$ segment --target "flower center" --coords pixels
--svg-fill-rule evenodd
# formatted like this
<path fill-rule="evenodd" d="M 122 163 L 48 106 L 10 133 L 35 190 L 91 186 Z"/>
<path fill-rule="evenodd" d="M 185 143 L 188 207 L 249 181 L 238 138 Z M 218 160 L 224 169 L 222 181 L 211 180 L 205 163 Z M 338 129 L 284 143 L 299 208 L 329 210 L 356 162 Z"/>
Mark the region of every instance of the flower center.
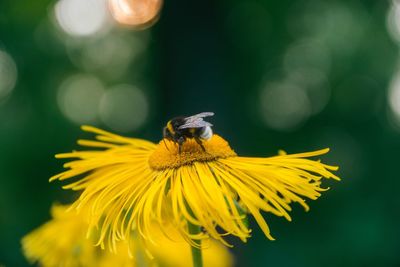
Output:
<path fill-rule="evenodd" d="M 194 162 L 201 162 L 214 161 L 220 158 L 226 158 L 236 156 L 236 154 L 230 147 L 227 141 L 226 141 L 221 137 L 214 134 L 211 139 L 202 141 L 203 148 L 192 138 L 187 139 L 182 145 L 180 154 L 178 144 L 166 139 L 161 140 L 154 152 L 149 156 L 149 164 L 152 169 L 159 170 L 177 168 L 184 165 L 188 165 Z"/>

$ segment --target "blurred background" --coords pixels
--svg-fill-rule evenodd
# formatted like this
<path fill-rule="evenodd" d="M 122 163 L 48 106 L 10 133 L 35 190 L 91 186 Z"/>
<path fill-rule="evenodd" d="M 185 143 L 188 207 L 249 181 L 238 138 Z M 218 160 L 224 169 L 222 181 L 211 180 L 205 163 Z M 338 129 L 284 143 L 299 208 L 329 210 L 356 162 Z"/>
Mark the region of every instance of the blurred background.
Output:
<path fill-rule="evenodd" d="M 53 202 L 70 203 L 76 196 L 60 189 L 61 183 L 48 184 L 48 178 L 62 170 L 62 163 L 54 158 L 54 154 L 77 149 L 76 138 L 87 137 L 78 127 L 83 124 L 94 125 L 120 134 L 148 139 L 157 142 L 161 137 L 161 128 L 169 118 L 178 115 L 190 115 L 204 111 L 213 111 L 217 114 L 211 119 L 217 133 L 225 137 L 240 155 L 271 156 L 281 148 L 291 153 L 330 147 L 331 151 L 323 160 L 340 166 L 341 183 L 326 183 L 331 189 L 317 201 L 309 203 L 312 211 L 305 213 L 300 206 L 294 206 L 292 222 L 266 214 L 276 241 L 268 241 L 257 227 L 247 245 L 237 242 L 233 250 L 237 266 L 400 266 L 400 200 L 397 190 L 400 186 L 399 167 L 400 163 L 400 70 L 398 64 L 400 37 L 400 5 L 390 1 L 256 0 L 165 0 L 159 21 L 152 27 L 141 32 L 117 25 L 111 18 L 103 0 L 51 0 L 21 1 L 0 0 L 0 266 L 28 266 L 20 250 L 20 238 L 50 218 L 49 209 Z"/>

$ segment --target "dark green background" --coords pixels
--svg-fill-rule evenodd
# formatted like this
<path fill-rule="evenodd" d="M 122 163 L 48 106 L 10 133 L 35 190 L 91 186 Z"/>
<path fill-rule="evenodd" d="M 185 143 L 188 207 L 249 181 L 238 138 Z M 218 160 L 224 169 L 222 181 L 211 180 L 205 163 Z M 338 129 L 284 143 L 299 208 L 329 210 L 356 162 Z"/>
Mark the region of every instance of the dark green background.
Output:
<path fill-rule="evenodd" d="M 400 266 L 399 163 L 400 133 L 390 120 L 390 109 L 388 103 L 388 89 L 396 71 L 398 46 L 388 33 L 386 22 L 391 3 L 387 1 L 328 1 L 218 0 L 166 0 L 160 19 L 151 29 L 138 33 L 125 28 L 112 30 L 120 34 L 141 38 L 151 34 L 147 51 L 130 64 L 127 72 L 111 79 L 97 71 L 85 70 L 72 62 L 60 38 L 56 36 L 49 12 L 55 2 L 47 0 L 0 0 L 0 50 L 6 51 L 15 60 L 18 71 L 17 85 L 9 97 L 0 103 L 0 266 L 23 266 L 27 265 L 20 251 L 20 238 L 49 218 L 49 209 L 52 202 L 71 202 L 75 196 L 60 189 L 60 183 L 48 184 L 48 177 L 62 170 L 62 164 L 52 156 L 57 153 L 76 149 L 75 139 L 86 135 L 80 132 L 79 127 L 64 117 L 57 105 L 57 90 L 64 78 L 72 74 L 90 72 L 108 85 L 127 83 L 141 86 L 148 98 L 149 112 L 146 123 L 136 130 L 121 134 L 158 141 L 161 137 L 161 128 L 171 116 L 192 114 L 203 111 L 213 111 L 217 114 L 212 119 L 216 131 L 227 139 L 238 154 L 259 156 L 274 155 L 280 148 L 292 153 L 328 147 L 332 150 L 324 159 L 327 163 L 340 165 L 341 183 L 327 182 L 331 189 L 316 202 L 309 202 L 312 211 L 306 213 L 298 206 L 294 206 L 292 222 L 266 214 L 276 241 L 268 241 L 256 226 L 252 237 L 247 244 L 237 243 L 233 251 L 238 266 Z M 286 53 L 292 45 L 309 38 L 319 41 L 321 52 L 311 50 L 313 57 L 309 60 L 299 53 L 298 69 L 310 66 L 323 71 L 327 78 L 324 86 L 330 89 L 329 100 L 322 111 L 309 117 L 293 129 L 278 130 L 266 124 L 260 111 L 260 92 L 268 83 L 285 80 L 284 62 Z M 110 130 L 106 125 L 98 122 L 97 126 Z"/>

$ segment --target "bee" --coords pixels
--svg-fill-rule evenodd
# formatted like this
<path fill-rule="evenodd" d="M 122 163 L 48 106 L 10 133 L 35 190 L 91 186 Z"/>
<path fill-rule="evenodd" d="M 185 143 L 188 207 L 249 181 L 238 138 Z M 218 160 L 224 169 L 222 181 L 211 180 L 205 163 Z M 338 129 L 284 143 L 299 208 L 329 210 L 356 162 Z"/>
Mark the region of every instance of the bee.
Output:
<path fill-rule="evenodd" d="M 168 140 L 172 141 L 178 145 L 178 150 L 180 155 L 183 143 L 189 138 L 193 138 L 199 144 L 201 148 L 205 151 L 205 149 L 202 143 L 202 140 L 208 140 L 212 137 L 213 133 L 211 128 L 213 125 L 208 122 L 203 120 L 203 118 L 212 116 L 215 114 L 212 112 L 204 112 L 188 117 L 180 116 L 176 117 L 167 122 L 167 125 L 163 129 L 163 137 Z"/>

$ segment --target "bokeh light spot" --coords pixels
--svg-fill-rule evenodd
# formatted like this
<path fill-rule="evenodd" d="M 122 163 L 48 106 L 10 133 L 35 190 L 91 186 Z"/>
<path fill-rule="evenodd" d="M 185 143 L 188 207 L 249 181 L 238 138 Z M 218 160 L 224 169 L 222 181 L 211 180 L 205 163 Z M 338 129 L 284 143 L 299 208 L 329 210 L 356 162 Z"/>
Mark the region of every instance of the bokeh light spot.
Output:
<path fill-rule="evenodd" d="M 0 50 L 0 101 L 1 101 L 11 93 L 15 86 L 17 81 L 17 68 L 15 63 L 11 56 L 5 52 Z"/>
<path fill-rule="evenodd" d="M 400 42 L 400 5 L 397 3 L 393 1 L 393 4 L 392 4 L 387 16 L 387 28 L 390 35 L 395 41 Z"/>
<path fill-rule="evenodd" d="M 311 110 L 313 116 L 319 113 L 325 108 L 329 101 L 331 93 L 327 76 L 324 72 L 319 69 L 315 68 L 302 68 L 291 72 L 287 74 L 287 80 L 296 85 L 304 89 L 306 92 L 311 104 Z"/>
<path fill-rule="evenodd" d="M 143 92 L 135 87 L 127 84 L 125 85 L 118 85 L 107 90 L 101 100 L 100 107 L 100 116 L 103 122 L 112 129 L 119 132 L 127 132 L 135 130 L 141 127 L 144 123 L 148 115 L 148 110 L 149 106 L 147 98 Z"/>
<path fill-rule="evenodd" d="M 124 75 L 129 66 L 138 58 L 138 56 L 145 52 L 147 47 L 147 35 L 141 35 L 142 39 L 136 36 L 116 33 L 111 33 L 98 38 L 90 38 L 82 40 L 70 40 L 66 43 L 68 55 L 73 63 L 78 67 L 88 71 L 99 71 L 108 78 L 114 79 Z"/>
<path fill-rule="evenodd" d="M 270 83 L 261 92 L 260 102 L 261 113 L 266 124 L 273 129 L 283 131 L 290 131 L 301 125 L 309 116 L 311 112 L 311 107 L 310 102 L 306 93 L 303 89 L 294 85 L 287 83 Z"/>
<path fill-rule="evenodd" d="M 396 127 L 396 128 L 400 130 L 400 75 L 398 74 L 396 75 L 395 75 L 392 82 L 391 83 L 388 94 L 388 99 L 390 110 L 392 114 L 389 117 L 391 121 Z"/>
<path fill-rule="evenodd" d="M 288 20 L 289 31 L 293 33 L 297 36 L 309 36 L 321 40 L 325 46 L 333 50 L 338 54 L 342 54 L 347 55 L 356 49 L 365 30 L 369 16 L 363 5 L 356 1 L 346 1 L 342 2 L 336 1 L 329 1 L 307 0 L 305 1 L 299 1 L 293 6 L 292 11 L 289 15 Z"/>
<path fill-rule="evenodd" d="M 136 27 L 146 27 L 150 26 L 157 20 L 163 1 L 161 0 L 109 0 L 108 3 L 110 11 L 116 21 L 119 23 Z"/>
<path fill-rule="evenodd" d="M 105 0 L 59 0 L 54 7 L 57 21 L 61 28 L 67 33 L 73 36 L 89 36 L 97 33 L 106 28 L 106 26 L 109 21 Z"/>
<path fill-rule="evenodd" d="M 330 52 L 322 43 L 317 40 L 313 39 L 303 39 L 289 47 L 284 57 L 284 66 L 285 70 L 289 72 L 293 70 L 301 69 L 307 67 L 307 68 L 312 67 L 324 71 L 329 71 L 330 65 Z"/>
<path fill-rule="evenodd" d="M 60 86 L 58 94 L 58 104 L 61 111 L 69 120 L 77 124 L 96 123 L 99 103 L 104 92 L 104 87 L 98 79 L 89 75 L 78 74 L 67 79 Z"/>

